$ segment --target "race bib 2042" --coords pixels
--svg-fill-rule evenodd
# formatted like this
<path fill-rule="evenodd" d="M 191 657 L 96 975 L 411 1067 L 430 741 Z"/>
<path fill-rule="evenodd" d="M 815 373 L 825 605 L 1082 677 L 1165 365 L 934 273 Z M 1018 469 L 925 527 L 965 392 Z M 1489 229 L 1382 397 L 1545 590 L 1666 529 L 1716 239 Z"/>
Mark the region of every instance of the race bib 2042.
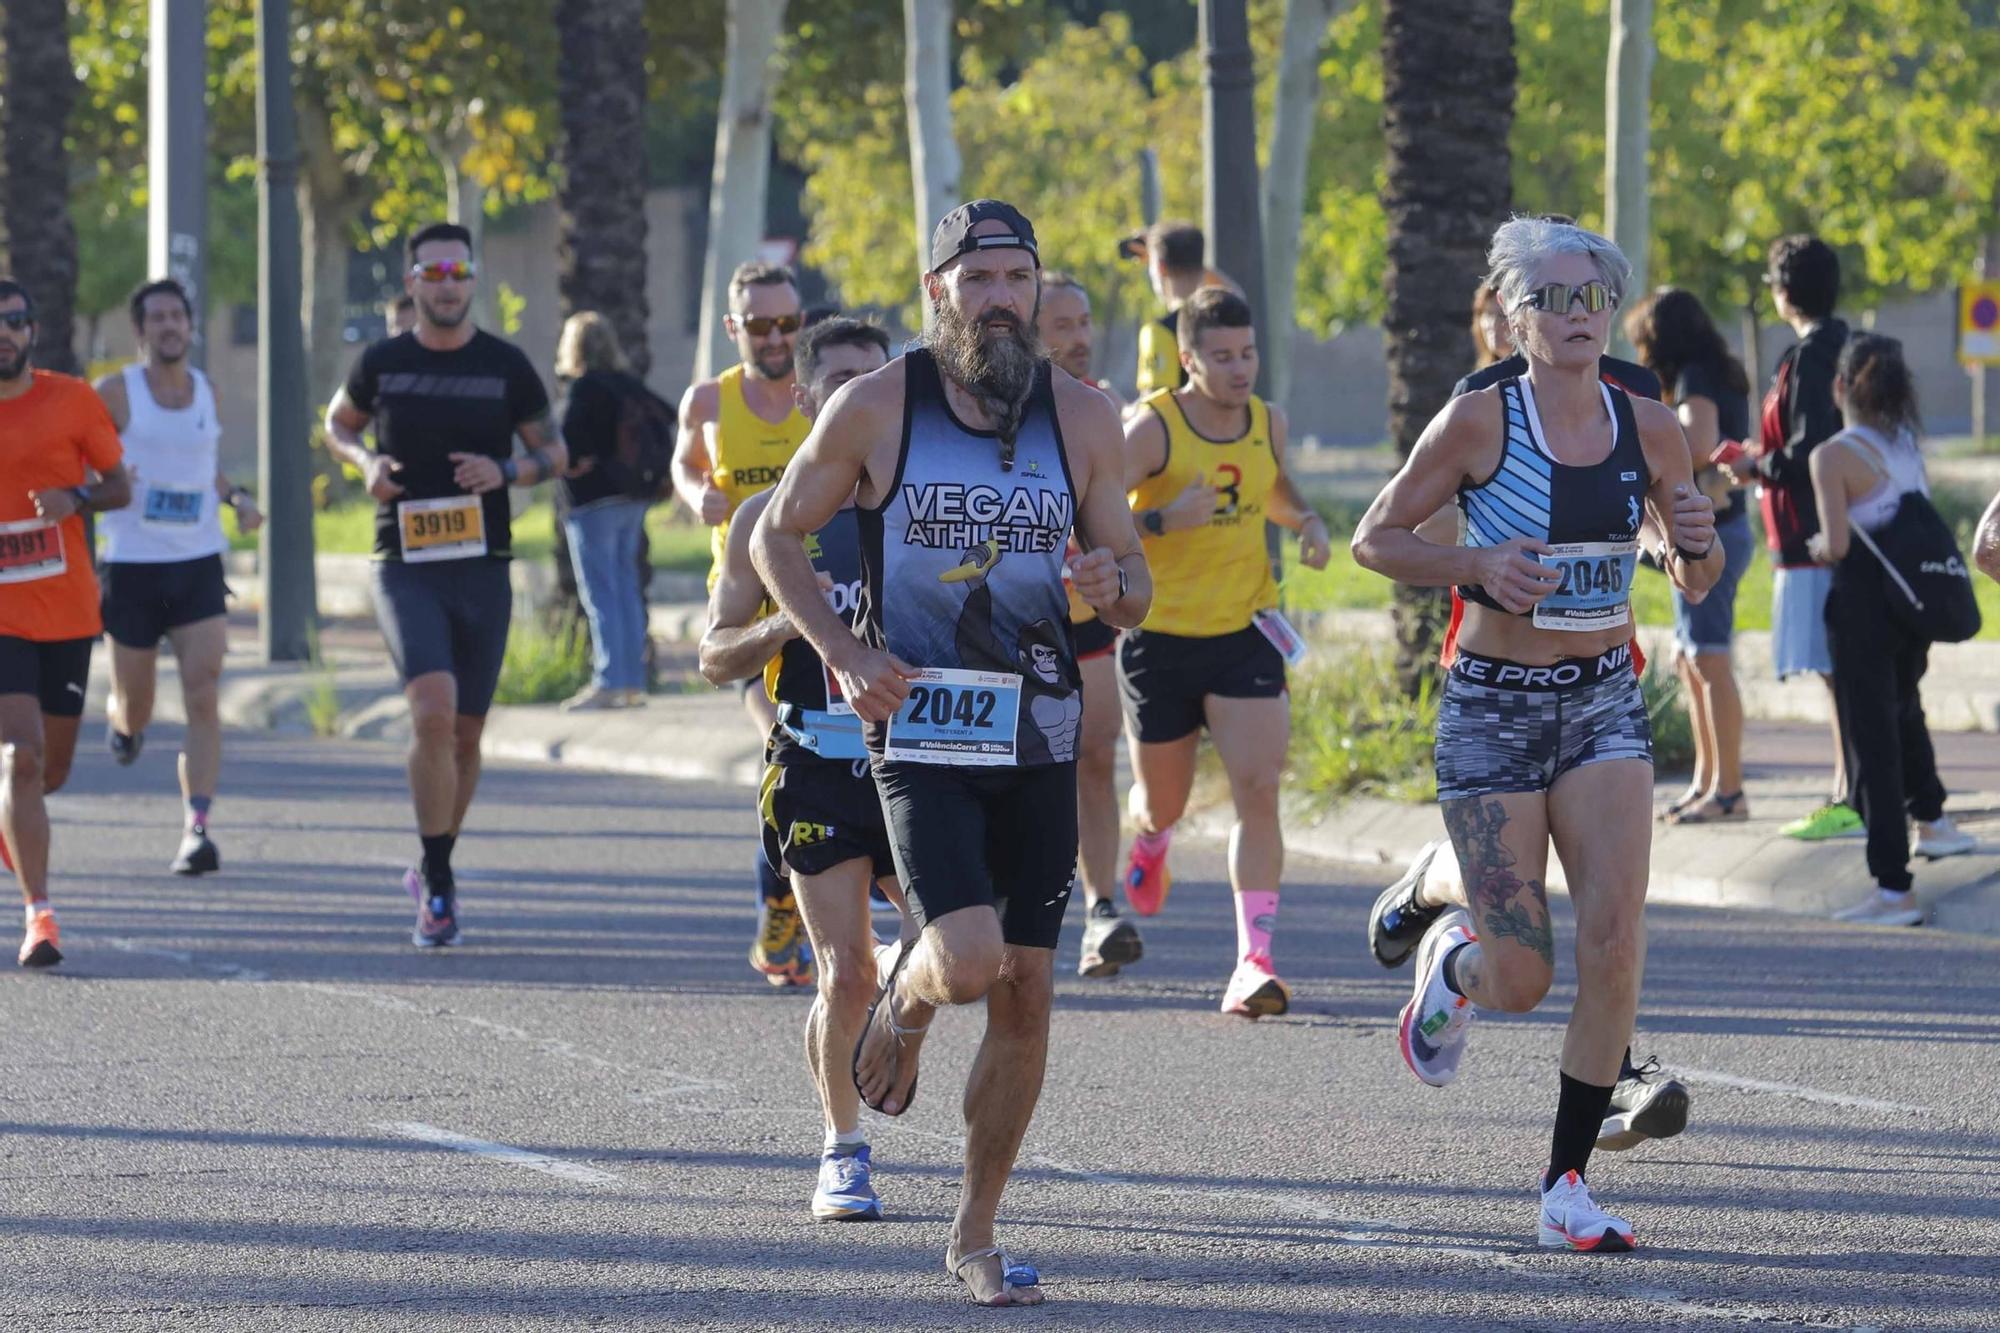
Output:
<path fill-rule="evenodd" d="M 912 684 L 909 696 L 889 723 L 884 751 L 885 759 L 956 766 L 1010 766 L 1016 763 L 1016 741 L 1022 679 L 1018 675 L 957 669 L 928 669 Z"/>

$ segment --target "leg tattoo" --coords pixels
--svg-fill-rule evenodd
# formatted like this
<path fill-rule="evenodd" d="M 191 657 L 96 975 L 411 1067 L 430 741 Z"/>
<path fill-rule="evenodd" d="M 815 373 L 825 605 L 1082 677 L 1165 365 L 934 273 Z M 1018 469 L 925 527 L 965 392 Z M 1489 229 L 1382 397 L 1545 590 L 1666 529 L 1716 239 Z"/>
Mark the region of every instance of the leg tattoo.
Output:
<path fill-rule="evenodd" d="M 1442 803 L 1442 813 L 1450 838 L 1460 858 L 1467 893 L 1481 937 L 1513 939 L 1537 954 L 1551 968 L 1554 962 L 1552 933 L 1543 884 L 1538 880 L 1521 880 L 1512 870 L 1517 858 L 1503 845 L 1502 833 L 1509 819 L 1501 802 L 1468 798 Z"/>

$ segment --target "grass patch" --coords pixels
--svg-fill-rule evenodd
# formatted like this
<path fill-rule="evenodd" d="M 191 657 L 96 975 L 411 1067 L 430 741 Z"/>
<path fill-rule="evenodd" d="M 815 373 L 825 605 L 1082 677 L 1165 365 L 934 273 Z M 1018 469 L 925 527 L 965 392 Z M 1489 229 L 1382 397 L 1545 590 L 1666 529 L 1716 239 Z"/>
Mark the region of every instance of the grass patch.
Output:
<path fill-rule="evenodd" d="M 1641 683 L 1651 724 L 1653 760 L 1656 772 L 1681 773 L 1692 771 L 1695 754 L 1691 717 L 1686 708 L 1679 678 L 1656 660 L 1648 662 Z"/>
<path fill-rule="evenodd" d="M 1371 795 L 1419 804 L 1435 800 L 1434 743 L 1438 703 L 1428 684 L 1416 700 L 1405 697 L 1397 687 L 1390 653 L 1370 648 L 1332 656 L 1295 673 L 1292 683 L 1292 735 L 1288 781 L 1318 802 L 1330 803 L 1353 795 Z"/>
<path fill-rule="evenodd" d="M 526 705 L 559 702 L 582 690 L 591 679 L 591 645 L 587 624 L 579 617 L 546 618 L 535 616 L 515 619 L 510 630 L 494 702 L 503 705 Z"/>

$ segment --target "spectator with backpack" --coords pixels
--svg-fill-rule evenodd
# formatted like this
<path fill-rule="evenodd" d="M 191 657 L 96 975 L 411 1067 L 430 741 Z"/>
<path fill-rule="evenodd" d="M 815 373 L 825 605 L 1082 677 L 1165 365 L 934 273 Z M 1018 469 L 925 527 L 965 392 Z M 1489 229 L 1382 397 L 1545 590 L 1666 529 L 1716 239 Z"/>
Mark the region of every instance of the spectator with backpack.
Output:
<path fill-rule="evenodd" d="M 1944 814 L 1945 789 L 1940 779 L 1918 692 L 1932 642 L 1968 639 L 1979 626 L 1968 570 L 1932 503 L 1916 432 L 1920 425 L 1912 378 L 1898 339 L 1857 332 L 1844 341 L 1832 389 L 1847 426 L 1813 452 L 1810 463 L 1819 529 L 1807 542 L 1811 557 L 1833 571 L 1824 615 L 1832 664 L 1832 684 L 1854 801 L 1867 831 L 1866 861 L 1878 887 L 1859 903 L 1836 914 L 1837 920 L 1884 925 L 1920 925 L 1924 914 L 1913 898 L 1908 819 L 1916 823 L 1915 853 L 1930 860 L 1971 851 L 1976 844 Z"/>
<path fill-rule="evenodd" d="M 646 601 L 639 574 L 645 512 L 667 485 L 674 440 L 674 409 L 631 374 L 614 329 L 601 314 L 585 310 L 568 318 L 559 341 L 555 370 L 569 387 L 562 427 L 573 461 L 563 480 L 563 526 L 593 644 L 591 684 L 562 705 L 567 711 L 643 706 L 646 700 Z"/>

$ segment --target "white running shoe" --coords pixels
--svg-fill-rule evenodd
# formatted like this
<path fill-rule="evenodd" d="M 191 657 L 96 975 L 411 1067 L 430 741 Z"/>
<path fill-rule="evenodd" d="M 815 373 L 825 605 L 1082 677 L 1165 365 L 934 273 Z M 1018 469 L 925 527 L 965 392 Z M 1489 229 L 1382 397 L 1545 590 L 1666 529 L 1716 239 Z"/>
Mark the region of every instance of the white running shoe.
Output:
<path fill-rule="evenodd" d="M 1538 1238 L 1542 1247 L 1565 1248 L 1596 1253 L 1627 1253 L 1637 1247 L 1631 1223 L 1599 1208 L 1592 1199 L 1587 1185 L 1576 1171 L 1571 1170 L 1542 1192 Z"/>
<path fill-rule="evenodd" d="M 1234 971 L 1221 1005 L 1221 1012 L 1253 1019 L 1286 1014 L 1289 1007 L 1289 989 L 1275 973 L 1270 955 L 1264 952 L 1252 952 L 1243 956 Z"/>
<path fill-rule="evenodd" d="M 1455 1078 L 1475 1011 L 1467 998 L 1452 991 L 1444 982 L 1443 962 L 1455 946 L 1475 940 L 1467 913 L 1455 909 L 1435 921 L 1418 947 L 1414 996 L 1401 1013 L 1399 1044 L 1406 1063 L 1421 1081 L 1435 1087 L 1445 1086 Z"/>
<path fill-rule="evenodd" d="M 1878 888 L 1871 891 L 1857 904 L 1834 914 L 1833 920 L 1847 923 L 1902 927 L 1921 925 L 1924 919 L 1924 911 L 1917 903 L 1913 892 L 1899 892 Z"/>
<path fill-rule="evenodd" d="M 1915 833 L 1913 852 L 1916 856 L 1932 860 L 1970 853 L 1978 847 L 1978 838 L 1959 829 L 1948 816 L 1942 816 L 1934 822 L 1914 821 Z"/>

